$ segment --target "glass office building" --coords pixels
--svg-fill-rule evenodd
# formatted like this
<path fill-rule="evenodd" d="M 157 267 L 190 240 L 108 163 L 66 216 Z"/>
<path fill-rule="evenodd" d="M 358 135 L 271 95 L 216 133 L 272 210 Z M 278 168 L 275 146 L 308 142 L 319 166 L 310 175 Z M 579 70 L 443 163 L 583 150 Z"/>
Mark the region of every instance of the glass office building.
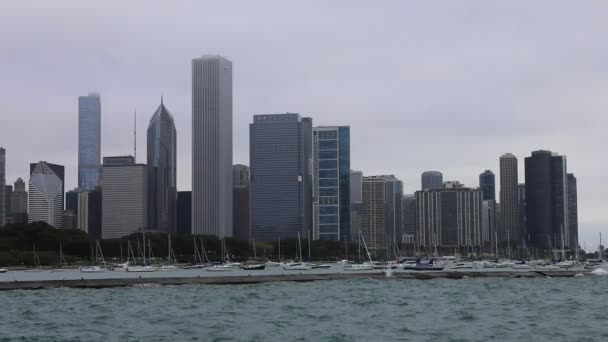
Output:
<path fill-rule="evenodd" d="M 313 156 L 314 160 L 313 187 L 313 238 L 325 240 L 348 240 L 350 236 L 350 129 L 347 125 L 338 127 L 316 127 L 313 131 Z"/>
<path fill-rule="evenodd" d="M 99 94 L 89 92 L 88 96 L 79 96 L 79 120 L 78 143 L 78 187 L 82 190 L 94 190 L 99 184 L 99 180 L 101 172 L 101 153 L 100 149 L 101 143 L 101 107 Z"/>

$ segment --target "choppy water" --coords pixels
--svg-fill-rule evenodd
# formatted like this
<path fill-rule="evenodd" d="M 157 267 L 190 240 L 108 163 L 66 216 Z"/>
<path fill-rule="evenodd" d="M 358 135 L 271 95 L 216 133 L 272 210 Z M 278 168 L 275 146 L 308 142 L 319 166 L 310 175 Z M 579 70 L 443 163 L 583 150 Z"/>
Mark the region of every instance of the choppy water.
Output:
<path fill-rule="evenodd" d="M 225 286 L 172 286 L 148 288 L 120 288 L 91 290 L 62 288 L 34 291 L 10 291 L 0 293 L 0 341 L 291 341 L 487 341 L 608 341 L 608 277 L 587 276 L 567 279 L 470 279 L 454 280 L 442 279 L 426 281 L 389 279 L 373 280 L 325 281 L 305 283 L 279 283 Z"/>

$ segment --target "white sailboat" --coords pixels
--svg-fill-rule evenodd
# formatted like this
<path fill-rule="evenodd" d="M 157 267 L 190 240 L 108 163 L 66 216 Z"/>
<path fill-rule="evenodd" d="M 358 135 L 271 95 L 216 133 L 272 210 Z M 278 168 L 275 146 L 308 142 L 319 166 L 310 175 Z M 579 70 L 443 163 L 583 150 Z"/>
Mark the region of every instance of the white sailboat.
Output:
<path fill-rule="evenodd" d="M 237 270 L 240 268 L 240 264 L 230 262 L 229 254 L 225 245 L 225 241 L 222 237 L 221 243 L 221 247 L 222 263 L 220 264 L 205 268 L 206 271 L 219 272 L 225 272 Z"/>
<path fill-rule="evenodd" d="M 299 262 L 294 262 L 285 264 L 283 267 L 284 270 L 300 271 L 304 271 L 311 270 L 311 266 L 303 262 L 301 244 L 300 235 L 298 231 L 298 242 Z"/>
<path fill-rule="evenodd" d="M 127 265 L 126 270 L 128 272 L 153 272 L 157 270 L 157 268 L 151 265 L 148 265 L 146 259 L 146 247 L 145 232 L 145 228 L 143 231 L 143 261 L 143 265 Z"/>
<path fill-rule="evenodd" d="M 344 270 L 347 271 L 362 271 L 373 270 L 374 267 L 372 259 L 363 236 L 361 232 L 360 234 L 360 238 L 363 242 L 366 253 L 368 257 L 369 262 L 365 262 L 357 264 L 345 264 L 344 266 Z"/>

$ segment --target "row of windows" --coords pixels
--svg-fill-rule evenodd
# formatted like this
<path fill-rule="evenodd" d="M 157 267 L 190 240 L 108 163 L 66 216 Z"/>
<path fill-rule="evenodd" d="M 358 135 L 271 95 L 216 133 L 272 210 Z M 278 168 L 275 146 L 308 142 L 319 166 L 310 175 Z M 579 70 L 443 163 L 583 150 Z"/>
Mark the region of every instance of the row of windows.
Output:
<path fill-rule="evenodd" d="M 320 206 L 319 209 L 319 214 L 322 215 L 329 215 L 333 214 L 334 215 L 338 214 L 338 211 L 339 207 L 337 206 Z"/>
<path fill-rule="evenodd" d="M 336 140 L 322 140 L 318 142 L 319 146 L 319 150 L 337 150 L 338 146 L 338 144 Z"/>
<path fill-rule="evenodd" d="M 320 160 L 319 163 L 319 169 L 336 169 L 338 165 L 337 162 L 337 160 L 333 159 L 335 160 Z"/>
<path fill-rule="evenodd" d="M 337 139 L 337 132 L 335 131 L 318 131 L 316 132 L 319 139 Z"/>
<path fill-rule="evenodd" d="M 335 188 L 319 188 L 318 191 L 318 196 L 338 196 L 338 189 L 334 187 Z"/>
<path fill-rule="evenodd" d="M 337 151 L 335 150 L 327 150 L 323 151 L 320 151 L 318 152 L 320 161 L 321 160 L 326 159 L 337 159 Z"/>

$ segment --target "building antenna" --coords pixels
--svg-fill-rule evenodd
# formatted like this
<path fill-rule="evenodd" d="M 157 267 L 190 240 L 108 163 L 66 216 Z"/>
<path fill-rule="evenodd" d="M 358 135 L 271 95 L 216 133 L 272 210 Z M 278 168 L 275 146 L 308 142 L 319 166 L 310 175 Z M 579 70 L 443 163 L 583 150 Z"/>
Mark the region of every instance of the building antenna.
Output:
<path fill-rule="evenodd" d="M 134 132 L 133 130 L 134 138 L 134 159 L 135 163 L 137 163 L 136 159 L 137 155 L 137 148 L 136 135 L 136 131 L 137 117 L 136 110 L 135 108 L 134 115 Z"/>

